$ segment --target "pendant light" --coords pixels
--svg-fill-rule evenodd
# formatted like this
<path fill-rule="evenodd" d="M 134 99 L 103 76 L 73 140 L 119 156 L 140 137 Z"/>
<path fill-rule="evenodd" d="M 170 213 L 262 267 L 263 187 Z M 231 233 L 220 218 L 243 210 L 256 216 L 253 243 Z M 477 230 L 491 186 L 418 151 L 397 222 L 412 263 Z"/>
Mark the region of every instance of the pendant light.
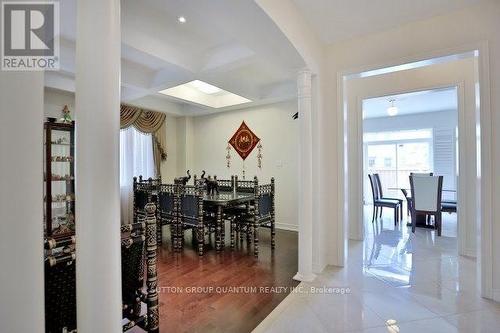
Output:
<path fill-rule="evenodd" d="M 392 99 L 388 101 L 391 103 L 391 106 L 387 108 L 387 114 L 390 116 L 396 116 L 398 113 L 398 108 L 394 105 L 395 99 Z"/>

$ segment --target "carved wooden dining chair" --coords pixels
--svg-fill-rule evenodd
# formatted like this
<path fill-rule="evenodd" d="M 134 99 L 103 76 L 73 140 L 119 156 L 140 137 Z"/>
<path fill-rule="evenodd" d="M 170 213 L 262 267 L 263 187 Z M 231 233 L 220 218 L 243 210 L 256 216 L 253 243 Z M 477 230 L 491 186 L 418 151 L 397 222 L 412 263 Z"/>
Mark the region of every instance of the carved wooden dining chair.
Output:
<path fill-rule="evenodd" d="M 179 185 L 175 184 L 162 184 L 158 186 L 157 201 L 158 212 L 157 216 L 159 220 L 157 234 L 157 241 L 160 245 L 163 237 L 162 232 L 162 226 L 166 225 L 170 225 L 172 247 L 175 251 L 178 247 L 179 236 L 177 232 L 179 228 L 178 221 L 178 213 Z"/>
<path fill-rule="evenodd" d="M 69 332 L 76 330 L 76 272 L 75 268 L 76 262 L 76 258 L 74 246 L 75 241 L 75 237 L 71 236 L 63 239 L 57 240 L 50 238 L 45 242 L 45 249 L 48 254 L 45 259 L 45 276 L 44 280 L 45 288 L 45 332 L 50 333 L 62 332 L 65 330 Z M 57 250 L 56 254 L 51 253 Z"/>
<path fill-rule="evenodd" d="M 156 266 L 156 244 L 155 240 L 156 218 L 156 207 L 151 204 L 146 207 L 146 217 L 139 216 L 137 223 L 128 224 L 120 226 L 121 236 L 121 255 L 122 313 L 125 320 L 122 327 L 123 332 L 129 331 L 133 326 L 138 326 L 147 332 L 158 333 L 159 321 L 158 297 L 156 289 L 157 279 Z M 45 240 L 46 255 L 45 260 L 45 333 L 76 332 L 77 328 L 76 313 L 76 269 L 75 236 L 57 240 L 52 238 Z M 146 249 L 146 228 L 151 227 L 149 234 L 148 246 Z M 146 304 L 146 312 L 142 311 L 142 303 Z M 147 265 L 147 282 L 145 278 L 145 265 Z M 144 291 L 146 281 L 147 293 Z M 149 258 L 146 263 L 146 253 Z"/>
<path fill-rule="evenodd" d="M 259 227 L 269 228 L 271 233 L 271 249 L 275 249 L 275 182 L 274 178 L 271 178 L 271 184 L 259 185 L 257 177 L 254 177 L 254 194 L 255 196 L 254 207 L 247 212 L 240 215 L 234 220 L 231 226 L 231 247 L 234 248 L 234 244 L 235 234 L 237 230 L 247 233 L 247 239 L 251 239 L 253 235 L 254 251 L 254 255 L 258 257 L 259 249 Z"/>
<path fill-rule="evenodd" d="M 178 249 L 182 249 L 184 245 L 184 234 L 185 230 L 190 229 L 193 231 L 193 239 L 196 239 L 198 246 L 198 253 L 201 257 L 204 254 L 205 234 L 209 222 L 208 217 L 204 214 L 203 193 L 203 188 L 200 186 L 183 185 L 179 186 L 178 217 L 178 229 L 176 233 L 180 239 L 179 245 Z"/>
<path fill-rule="evenodd" d="M 145 207 L 148 202 L 156 202 L 156 193 L 158 190 L 158 188 L 161 184 L 161 177 L 155 179 L 151 178 L 144 180 L 142 176 L 137 177 L 133 177 L 133 212 L 134 214 L 133 219 L 133 223 L 137 223 L 137 214 L 146 217 Z"/>

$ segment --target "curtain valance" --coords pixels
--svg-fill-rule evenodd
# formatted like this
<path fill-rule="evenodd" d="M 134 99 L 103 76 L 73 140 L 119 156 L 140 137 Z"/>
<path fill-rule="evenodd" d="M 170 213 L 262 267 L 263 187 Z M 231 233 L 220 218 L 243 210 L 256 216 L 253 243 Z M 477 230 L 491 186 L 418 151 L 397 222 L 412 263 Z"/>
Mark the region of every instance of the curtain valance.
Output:
<path fill-rule="evenodd" d="M 142 133 L 152 134 L 153 146 L 153 150 L 157 175 L 160 175 L 160 161 L 164 161 L 167 157 L 166 148 L 166 133 L 165 122 L 166 116 L 164 113 L 147 110 L 125 104 L 121 104 L 120 109 L 120 125 L 121 129 L 127 128 L 133 126 Z"/>
<path fill-rule="evenodd" d="M 164 123 L 166 116 L 164 113 L 147 110 L 127 105 L 122 104 L 120 112 L 120 126 L 122 129 L 130 126 L 134 126 L 138 130 L 144 133 L 153 133 L 157 132 Z"/>

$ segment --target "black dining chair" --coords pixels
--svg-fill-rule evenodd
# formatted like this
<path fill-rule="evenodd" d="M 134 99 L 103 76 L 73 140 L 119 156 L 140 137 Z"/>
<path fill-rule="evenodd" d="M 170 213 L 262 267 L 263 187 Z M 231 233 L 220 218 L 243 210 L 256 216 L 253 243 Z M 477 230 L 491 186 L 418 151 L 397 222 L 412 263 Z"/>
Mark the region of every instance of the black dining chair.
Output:
<path fill-rule="evenodd" d="M 428 216 L 434 216 L 435 227 L 437 230 L 438 236 L 441 236 L 442 224 L 442 190 L 443 176 L 428 176 L 424 177 L 420 176 L 409 176 L 412 196 L 412 203 L 411 207 L 412 213 L 412 232 L 415 233 L 416 223 L 416 218 L 417 214 L 424 214 Z"/>
<path fill-rule="evenodd" d="M 375 220 L 375 217 L 378 216 L 378 208 L 380 207 L 381 211 L 385 207 L 394 209 L 394 221 L 395 225 L 397 224 L 400 207 L 400 200 L 383 199 L 379 197 L 379 191 L 377 187 L 377 182 L 374 175 L 369 174 L 368 176 L 369 178 L 372 192 L 373 204 L 373 211 L 372 224 Z"/>
<path fill-rule="evenodd" d="M 433 172 L 412 172 L 411 171 L 410 176 L 414 176 L 418 177 L 420 176 L 424 177 L 428 176 L 432 176 L 434 175 Z M 410 200 L 410 204 L 406 206 L 410 211 L 410 217 L 411 215 L 411 195 L 405 195 L 408 201 L 409 200 Z M 428 225 L 431 221 L 431 215 L 426 215 L 426 220 Z M 407 192 L 406 189 L 405 192 Z"/>
<path fill-rule="evenodd" d="M 396 200 L 399 202 L 400 208 L 399 216 L 399 220 L 402 220 L 403 216 L 403 200 L 399 198 L 385 197 L 383 193 L 383 189 L 382 184 L 380 179 L 380 175 L 378 173 L 374 173 L 376 174 L 373 174 L 377 183 L 377 187 L 379 191 L 379 198 L 383 200 Z M 382 210 L 381 208 L 380 217 L 382 216 Z"/>

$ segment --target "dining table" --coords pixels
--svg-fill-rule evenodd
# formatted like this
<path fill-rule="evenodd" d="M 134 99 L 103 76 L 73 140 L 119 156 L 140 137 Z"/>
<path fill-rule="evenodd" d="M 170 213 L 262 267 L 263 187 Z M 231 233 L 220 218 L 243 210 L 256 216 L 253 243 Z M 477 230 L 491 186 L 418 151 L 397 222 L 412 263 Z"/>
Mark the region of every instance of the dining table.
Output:
<path fill-rule="evenodd" d="M 417 214 L 416 219 L 416 227 L 424 228 L 429 229 L 433 229 L 436 227 L 433 225 L 428 223 L 427 216 L 428 215 L 422 214 Z M 405 190 L 409 193 L 411 193 L 411 188 L 395 187 L 389 187 L 388 190 L 393 190 L 398 191 Z M 455 193 L 456 195 L 457 190 L 455 189 L 442 189 L 443 195 L 446 191 L 446 193 Z M 411 223 L 407 223 L 407 226 L 411 226 Z M 456 199 L 455 202 L 456 204 Z"/>
<path fill-rule="evenodd" d="M 403 189 L 407 191 L 409 193 L 411 192 L 411 188 L 394 187 L 389 187 L 388 190 L 394 190 L 399 191 Z M 458 191 L 455 189 L 442 189 L 442 192 L 455 193 Z"/>
<path fill-rule="evenodd" d="M 220 192 L 215 194 L 205 194 L 203 198 L 204 207 L 214 207 L 216 212 L 216 251 L 219 252 L 223 249 L 224 236 L 223 211 L 225 209 L 245 204 L 251 204 L 255 199 L 255 193 L 237 192 L 224 192 Z"/>

